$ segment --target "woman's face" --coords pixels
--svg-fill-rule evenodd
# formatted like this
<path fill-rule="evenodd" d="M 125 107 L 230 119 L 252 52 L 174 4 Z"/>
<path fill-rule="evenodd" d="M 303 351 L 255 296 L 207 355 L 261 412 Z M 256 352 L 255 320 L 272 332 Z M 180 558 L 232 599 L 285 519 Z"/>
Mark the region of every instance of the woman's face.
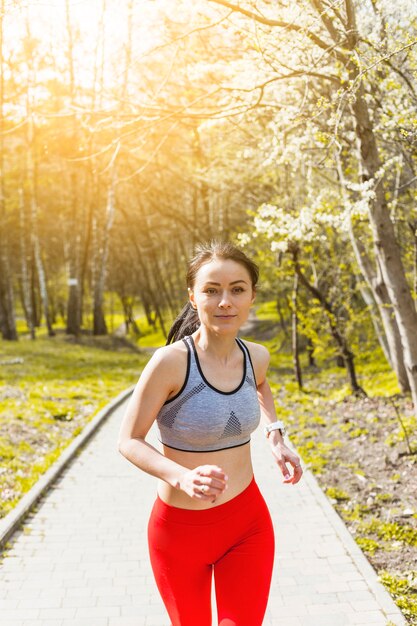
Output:
<path fill-rule="evenodd" d="M 229 259 L 215 259 L 203 265 L 198 271 L 193 288 L 188 290 L 191 303 L 197 310 L 201 324 L 206 326 L 216 332 L 224 333 L 237 332 L 241 325 L 247 320 L 251 306 L 255 298 L 255 293 L 248 270 L 241 264 Z"/>

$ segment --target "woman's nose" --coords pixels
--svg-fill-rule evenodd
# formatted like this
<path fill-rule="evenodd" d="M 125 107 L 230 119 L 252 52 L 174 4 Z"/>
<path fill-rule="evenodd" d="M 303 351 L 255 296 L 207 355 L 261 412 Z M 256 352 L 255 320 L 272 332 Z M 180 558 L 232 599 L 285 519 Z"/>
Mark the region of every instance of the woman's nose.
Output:
<path fill-rule="evenodd" d="M 227 292 L 223 292 L 221 299 L 219 303 L 219 306 L 223 308 L 231 306 L 229 294 Z"/>

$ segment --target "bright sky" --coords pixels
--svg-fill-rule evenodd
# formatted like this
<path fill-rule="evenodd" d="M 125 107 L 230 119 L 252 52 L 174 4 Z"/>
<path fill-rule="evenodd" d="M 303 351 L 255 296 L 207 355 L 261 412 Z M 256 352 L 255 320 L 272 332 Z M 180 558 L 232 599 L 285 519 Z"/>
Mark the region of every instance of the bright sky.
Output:
<path fill-rule="evenodd" d="M 124 58 L 123 48 L 127 42 L 128 28 L 129 2 L 125 0 L 69 0 L 70 19 L 73 30 L 75 64 L 78 82 L 91 85 L 96 56 L 101 59 L 103 38 L 99 31 L 104 5 L 105 9 L 104 33 L 105 82 L 107 86 L 117 79 L 117 74 L 122 70 L 120 52 Z M 6 13 L 4 27 L 6 59 L 9 55 L 7 51 L 12 51 L 12 57 L 16 58 L 28 23 L 32 37 L 38 40 L 42 51 L 53 56 L 58 67 L 65 65 L 63 61 L 68 49 L 68 33 L 66 11 L 66 0 L 27 0 L 23 2 L 6 2 Z M 133 20 L 132 58 L 138 58 L 158 44 L 158 18 L 167 1 L 133 0 L 134 11 Z"/>

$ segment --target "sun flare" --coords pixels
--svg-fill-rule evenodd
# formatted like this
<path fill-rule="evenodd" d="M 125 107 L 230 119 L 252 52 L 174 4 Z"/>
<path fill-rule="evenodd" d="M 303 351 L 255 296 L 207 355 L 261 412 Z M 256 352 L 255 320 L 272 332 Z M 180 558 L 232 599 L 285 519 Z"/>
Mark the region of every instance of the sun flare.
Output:
<path fill-rule="evenodd" d="M 138 2 L 117 2 L 117 0 L 58 0 L 38 1 L 34 0 L 21 5 L 13 5 L 7 12 L 4 19 L 4 46 L 10 72 L 22 72 L 22 66 L 30 64 L 36 49 L 37 62 L 36 73 L 43 73 L 41 57 L 53 57 L 55 74 L 49 78 L 59 78 L 59 74 L 67 68 L 70 55 L 75 80 L 80 87 L 89 88 L 95 82 L 100 81 L 100 88 L 108 89 L 116 86 L 122 78 L 127 61 L 131 66 L 163 41 L 161 37 L 161 11 L 166 3 L 156 3 L 151 0 L 142 0 Z"/>

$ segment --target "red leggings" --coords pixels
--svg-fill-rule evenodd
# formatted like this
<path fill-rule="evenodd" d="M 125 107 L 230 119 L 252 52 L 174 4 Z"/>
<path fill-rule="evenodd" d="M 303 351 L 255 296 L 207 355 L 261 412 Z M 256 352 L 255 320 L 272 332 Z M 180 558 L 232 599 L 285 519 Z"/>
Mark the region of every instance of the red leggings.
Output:
<path fill-rule="evenodd" d="M 267 605 L 274 559 L 274 532 L 269 511 L 256 483 L 254 477 L 248 487 L 229 502 L 204 510 L 191 510 L 167 505 L 158 496 L 154 504 L 148 526 L 148 537 L 151 562 L 156 582 L 173 626 L 211 626 L 211 580 L 214 572 L 216 600 L 219 626 L 261 626 Z"/>

